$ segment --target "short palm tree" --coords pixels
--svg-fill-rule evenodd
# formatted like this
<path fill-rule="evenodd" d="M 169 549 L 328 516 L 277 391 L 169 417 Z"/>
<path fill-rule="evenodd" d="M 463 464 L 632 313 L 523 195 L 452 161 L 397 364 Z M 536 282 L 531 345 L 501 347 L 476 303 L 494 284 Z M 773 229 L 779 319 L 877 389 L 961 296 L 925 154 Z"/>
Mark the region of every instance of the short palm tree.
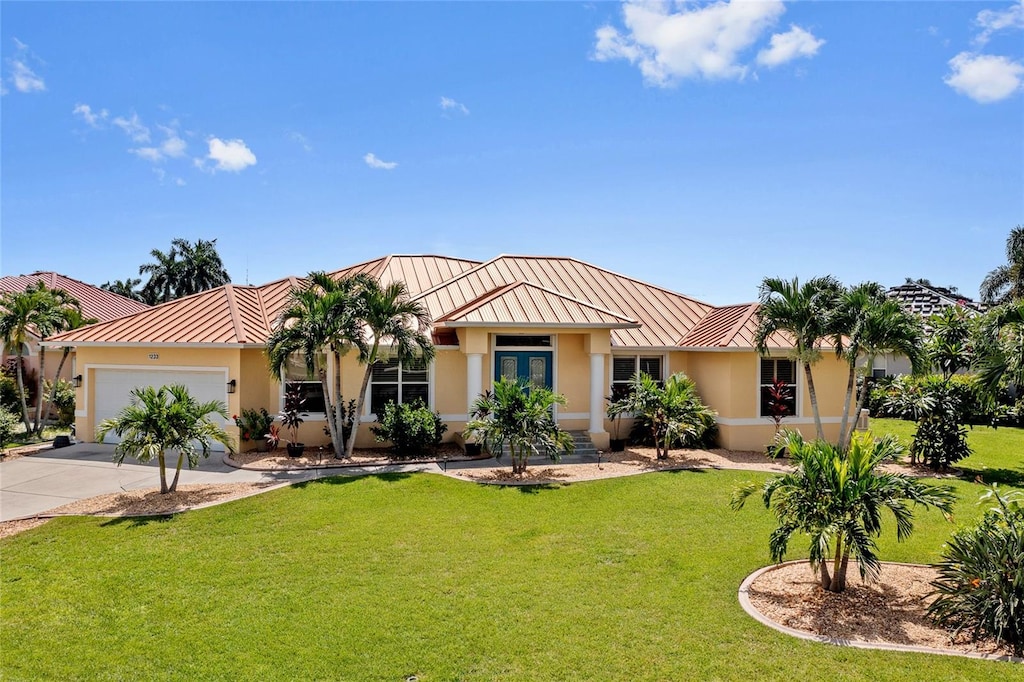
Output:
<path fill-rule="evenodd" d="M 474 438 L 499 460 L 506 446 L 511 454 L 513 475 L 522 476 L 526 471 L 530 455 L 546 455 L 556 462 L 562 454 L 569 454 L 575 449 L 572 435 L 558 426 L 553 414 L 553 406 L 566 404 L 565 398 L 547 388 L 530 386 L 524 381 L 518 381 L 502 377 L 494 385 L 492 391 L 482 394 L 474 403 L 465 435 Z"/>
<path fill-rule="evenodd" d="M 1018 225 L 1010 231 L 1006 244 L 1006 255 L 1007 263 L 996 268 L 988 273 L 981 284 L 980 293 L 982 301 L 992 304 L 1001 304 L 1024 299 L 1024 225 Z"/>
<path fill-rule="evenodd" d="M 854 437 L 845 451 L 824 441 L 807 442 L 797 431 L 787 431 L 780 437 L 797 467 L 795 472 L 770 478 L 760 488 L 763 504 L 774 513 L 779 524 L 768 539 L 772 561 L 781 562 L 787 553 L 789 541 L 796 532 L 808 535 L 811 568 L 819 573 L 821 588 L 840 593 L 845 589 L 848 563 L 851 553 L 857 562 L 862 579 L 876 579 L 880 569 L 874 538 L 880 534 L 883 509 L 891 511 L 896 521 L 897 539 L 902 541 L 913 532 L 913 506 L 936 507 L 949 517 L 955 498 L 953 489 L 947 486 L 931 486 L 909 476 L 881 472 L 877 468 L 879 464 L 898 455 L 902 448 L 891 434 L 876 441 L 869 433 Z M 756 484 L 750 483 L 735 489 L 731 502 L 732 509 L 741 509 L 747 497 L 758 491 Z M 831 575 L 828 566 L 830 558 L 832 563 Z"/>
<path fill-rule="evenodd" d="M 755 351 L 766 357 L 770 351 L 768 344 L 771 337 L 778 332 L 788 334 L 794 344 L 789 356 L 803 364 L 818 438 L 823 440 L 824 436 L 813 378 L 811 366 L 819 360 L 821 342 L 830 335 L 830 319 L 838 305 L 843 286 L 831 275 L 812 279 L 802 284 L 795 278 L 789 281 L 778 278 L 765 278 L 760 286 L 759 298 L 761 306 L 758 315 L 758 325 L 754 338 Z"/>
<path fill-rule="evenodd" d="M 43 339 L 56 333 L 66 331 L 68 322 L 75 317 L 81 319 L 80 303 L 63 289 L 49 289 L 43 282 L 39 282 L 35 287 L 30 289 L 34 294 L 36 311 L 34 317 L 35 332 Z M 39 345 L 39 365 L 36 394 L 36 407 L 32 430 L 41 438 L 43 430 L 45 365 L 46 346 Z"/>
<path fill-rule="evenodd" d="M 341 358 L 351 347 L 365 353 L 360 311 L 363 299 L 360 294 L 363 287 L 373 285 L 366 276 L 353 276 L 336 281 L 323 272 L 309 273 L 306 284 L 291 291 L 288 303 L 277 319 L 274 329 L 268 338 L 266 348 L 271 374 L 280 379 L 290 357 L 299 354 L 304 360 L 309 375 L 319 377 L 324 397 L 328 428 L 336 456 L 340 457 L 347 452 L 343 434 L 345 412 L 341 398 Z M 333 356 L 333 391 L 320 355 L 329 351 Z"/>
<path fill-rule="evenodd" d="M 101 443 L 109 432 L 113 432 L 121 439 L 115 449 L 114 460 L 119 466 L 128 454 L 143 463 L 156 458 L 159 464 L 160 494 L 176 492 L 183 461 L 187 460 L 190 469 L 198 465 L 199 456 L 208 457 L 214 442 L 222 443 L 230 452 L 234 451 L 233 440 L 223 428 L 208 417 L 213 414 L 227 420 L 227 410 L 225 404 L 218 401 L 198 402 L 183 385 L 170 385 L 157 388 L 150 386 L 133 389 L 131 403 L 114 418 L 102 421 L 98 426 L 96 438 Z M 167 485 L 165 456 L 168 450 L 176 450 L 178 454 L 176 469 L 172 484 Z"/>
<path fill-rule="evenodd" d="M 696 389 L 696 383 L 681 373 L 673 374 L 662 386 L 647 374 L 641 372 L 634 377 L 630 385 L 630 392 L 624 400 L 624 410 L 645 421 L 655 445 L 657 460 L 667 459 L 672 444 L 679 441 L 698 442 L 715 424 L 716 413 L 702 403 Z"/>

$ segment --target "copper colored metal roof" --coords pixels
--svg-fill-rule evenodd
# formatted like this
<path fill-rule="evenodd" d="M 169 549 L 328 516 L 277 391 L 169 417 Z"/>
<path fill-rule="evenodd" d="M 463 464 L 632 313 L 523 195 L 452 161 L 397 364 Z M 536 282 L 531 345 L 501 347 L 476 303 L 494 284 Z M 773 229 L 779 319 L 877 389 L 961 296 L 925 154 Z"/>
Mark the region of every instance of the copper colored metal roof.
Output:
<path fill-rule="evenodd" d="M 434 322 L 451 326 L 490 325 L 537 325 L 626 328 L 639 326 L 638 322 L 620 314 L 539 286 L 531 282 L 519 281 L 496 289 L 473 301 L 439 318 Z"/>
<path fill-rule="evenodd" d="M 63 290 L 78 300 L 83 316 L 87 318 L 94 318 L 102 322 L 129 315 L 148 309 L 148 305 L 55 272 L 43 271 L 24 275 L 0 277 L 0 292 L 20 292 L 41 281 L 49 288 Z"/>
<path fill-rule="evenodd" d="M 421 293 L 451 279 L 456 276 L 479 265 L 478 261 L 430 255 L 391 255 L 332 272 L 331 277 L 338 278 L 359 274 L 370 274 L 386 286 L 396 282 L 404 282 L 411 296 L 415 297 Z"/>
<path fill-rule="evenodd" d="M 760 308 L 758 302 L 715 308 L 692 329 L 681 338 L 677 345 L 688 348 L 729 349 L 748 349 L 753 347 L 758 321 L 757 314 Z M 768 338 L 768 348 L 791 348 L 793 344 L 785 333 L 777 333 Z"/>

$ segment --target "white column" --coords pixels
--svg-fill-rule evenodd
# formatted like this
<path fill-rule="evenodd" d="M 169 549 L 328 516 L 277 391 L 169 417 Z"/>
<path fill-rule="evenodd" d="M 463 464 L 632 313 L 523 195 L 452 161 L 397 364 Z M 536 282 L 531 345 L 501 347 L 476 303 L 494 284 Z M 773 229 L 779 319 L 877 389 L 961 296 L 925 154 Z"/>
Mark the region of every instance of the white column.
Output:
<path fill-rule="evenodd" d="M 467 414 L 471 411 L 474 402 L 482 391 L 482 367 L 483 353 L 469 353 L 467 356 Z"/>
<path fill-rule="evenodd" d="M 590 434 L 604 433 L 605 401 L 605 354 L 590 353 L 590 417 L 589 430 Z"/>

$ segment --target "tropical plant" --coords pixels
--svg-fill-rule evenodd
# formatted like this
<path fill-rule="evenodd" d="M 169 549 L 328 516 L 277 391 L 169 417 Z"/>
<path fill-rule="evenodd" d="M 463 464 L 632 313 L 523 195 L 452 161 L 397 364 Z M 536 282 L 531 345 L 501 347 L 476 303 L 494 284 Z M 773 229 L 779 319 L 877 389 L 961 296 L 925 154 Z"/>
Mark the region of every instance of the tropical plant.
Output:
<path fill-rule="evenodd" d="M 195 294 L 230 283 L 230 278 L 216 249 L 216 239 L 210 240 L 197 239 L 194 244 L 183 238 L 172 239 L 172 250 L 176 255 L 175 284 L 175 296 L 180 297 Z"/>
<path fill-rule="evenodd" d="M 983 501 L 989 499 L 995 500 L 996 506 L 987 511 L 978 525 L 958 531 L 946 544 L 942 554 L 942 561 L 935 566 L 939 575 L 932 584 L 936 598 L 928 607 L 928 613 L 940 624 L 953 630 L 955 634 L 969 629 L 975 638 L 992 637 L 1011 646 L 1016 656 L 1024 656 L 1024 507 L 1021 503 L 1022 495 L 1019 491 L 1002 496 L 997 487 L 993 486 L 981 496 Z"/>
<path fill-rule="evenodd" d="M 967 427 L 968 413 L 977 402 L 974 378 L 966 377 L 960 380 L 944 379 L 936 375 L 930 375 L 917 380 L 905 376 L 891 384 L 886 402 L 887 410 L 903 419 L 912 419 L 918 423 L 911 443 L 910 454 L 912 463 L 921 462 L 934 469 L 946 467 L 970 455 L 971 450 L 967 440 Z"/>
<path fill-rule="evenodd" d="M 533 455 L 544 455 L 557 462 L 562 454 L 570 454 L 574 448 L 573 436 L 559 427 L 553 415 L 554 405 L 566 405 L 565 397 L 546 388 L 530 386 L 524 381 L 517 381 L 503 377 L 493 384 L 493 390 L 482 394 L 474 402 L 464 436 L 474 439 L 499 460 L 507 446 L 511 456 L 513 474 L 519 476 L 525 475 L 529 457 Z"/>
<path fill-rule="evenodd" d="M 615 401 L 614 396 L 608 396 L 605 398 L 606 402 L 606 417 L 612 424 L 612 440 L 620 440 L 621 419 L 623 415 L 629 412 L 629 396 L 627 395 Z"/>
<path fill-rule="evenodd" d="M 78 301 L 62 289 L 48 289 L 41 280 L 34 288 L 36 311 L 34 322 L 36 333 L 43 339 L 56 333 L 68 330 L 73 323 L 79 323 L 83 320 Z M 43 429 L 44 399 L 48 392 L 44 391 L 46 346 L 41 344 L 39 348 L 39 362 L 36 407 L 32 430 L 41 438 Z M 58 376 L 68 352 L 66 348 L 58 372 Z"/>
<path fill-rule="evenodd" d="M 319 378 L 324 399 L 327 427 L 336 458 L 348 453 L 346 433 L 352 433 L 351 424 L 356 418 L 355 410 L 346 411 L 341 398 L 341 357 L 354 347 L 362 355 L 368 352 L 361 322 L 364 299 L 360 293 L 373 283 L 373 279 L 361 275 L 335 280 L 323 272 L 311 272 L 303 286 L 293 288 L 284 310 L 280 313 L 266 344 L 270 373 L 276 378 L 281 379 L 290 358 L 296 355 L 301 356 L 305 364 L 308 376 Z M 333 376 L 329 378 L 322 359 L 326 351 L 333 357 Z M 348 432 L 345 423 L 350 422 Z"/>
<path fill-rule="evenodd" d="M 1006 242 L 1006 264 L 1000 266 L 989 272 L 982 282 L 980 290 L 981 301 L 992 304 L 1002 304 L 1024 299 L 1024 225 L 1018 225 L 1011 230 Z"/>
<path fill-rule="evenodd" d="M 438 413 L 432 411 L 421 401 L 417 401 L 413 404 L 390 402 L 385 405 L 382 415 L 378 416 L 378 426 L 371 428 L 378 442 L 390 442 L 393 454 L 398 458 L 408 458 L 433 453 L 442 442 L 443 435 L 448 428 Z"/>
<path fill-rule="evenodd" d="M 95 318 L 87 318 L 82 313 L 76 301 L 74 305 L 63 306 L 60 311 L 60 317 L 53 333 L 61 333 L 70 331 L 99 321 Z M 61 358 L 54 377 L 59 377 L 72 349 L 70 346 L 63 346 Z M 61 386 L 60 382 L 54 382 L 50 387 L 48 402 L 52 405 L 56 405 L 58 400 L 57 391 Z M 73 412 L 74 398 L 72 391 L 71 403 Z M 57 409 L 61 409 L 59 404 Z"/>
<path fill-rule="evenodd" d="M 980 319 L 975 336 L 975 355 L 974 362 L 977 372 L 979 385 L 990 398 L 996 397 L 1001 387 L 1011 385 L 1019 389 L 1024 387 L 1024 299 L 992 309 Z"/>
<path fill-rule="evenodd" d="M 769 414 L 766 416 L 773 421 L 774 427 L 774 435 L 777 437 L 779 433 L 784 419 L 792 414 L 791 405 L 794 396 L 790 387 L 786 382 L 780 379 L 776 378 L 771 385 L 767 387 L 767 395 L 768 393 L 767 405 Z"/>
<path fill-rule="evenodd" d="M 104 420 L 97 427 L 96 440 L 102 442 L 108 433 L 113 432 L 121 439 L 115 448 L 114 460 L 119 466 L 128 455 L 144 463 L 156 458 L 159 464 L 160 494 L 176 492 L 183 462 L 187 460 L 190 469 L 198 465 L 200 455 L 208 458 L 213 442 L 222 443 L 230 452 L 234 452 L 234 444 L 229 434 L 219 425 L 210 419 L 211 414 L 227 419 L 226 406 L 220 401 L 198 402 L 184 385 L 174 385 L 157 387 L 149 386 L 136 388 L 131 391 L 131 403 L 113 418 Z M 175 474 L 170 486 L 167 485 L 165 459 L 167 450 L 174 450 L 178 452 Z"/>
<path fill-rule="evenodd" d="M 9 411 L 18 413 L 20 404 L 20 394 L 16 380 L 12 375 L 8 373 L 8 366 L 4 365 L 0 370 L 0 407 L 7 409 Z"/>
<path fill-rule="evenodd" d="M 146 303 L 141 291 L 137 288 L 143 281 L 139 278 L 132 278 L 130 277 L 124 280 L 115 280 L 112 282 L 107 282 L 100 285 L 100 288 L 115 294 L 140 302 Z"/>
<path fill-rule="evenodd" d="M 677 442 L 684 447 L 697 444 L 715 424 L 716 413 L 701 402 L 695 382 L 682 373 L 673 374 L 662 386 L 646 373 L 640 372 L 631 379 L 629 394 L 624 398 L 626 411 L 633 413 L 637 420 L 646 426 L 649 437 L 653 442 L 658 460 L 667 459 L 672 446 Z"/>
<path fill-rule="evenodd" d="M 849 559 L 853 555 L 862 579 L 876 579 L 881 569 L 874 538 L 881 533 L 882 510 L 889 509 L 896 521 L 897 540 L 902 541 L 913 532 L 913 506 L 934 507 L 949 515 L 955 498 L 950 486 L 930 486 L 912 477 L 878 471 L 878 465 L 899 455 L 901 447 L 892 434 L 876 440 L 869 434 L 855 435 L 845 450 L 821 440 L 809 443 L 796 431 L 785 431 L 780 438 L 797 467 L 796 471 L 771 478 L 760 487 L 762 502 L 775 516 L 779 524 L 769 537 L 769 549 L 772 561 L 781 562 L 787 553 L 789 541 L 798 532 L 808 535 L 810 565 L 819 574 L 821 587 L 834 593 L 845 590 Z M 753 482 L 735 489 L 731 501 L 732 509 L 743 508 L 746 499 L 760 489 Z"/>
<path fill-rule="evenodd" d="M 282 427 L 288 430 L 291 438 L 285 439 L 287 444 L 295 446 L 302 445 L 298 441 L 298 429 L 305 420 L 300 416 L 305 399 L 301 389 L 298 385 L 292 384 L 285 389 L 283 411 L 276 417 L 281 423 Z M 269 432 L 273 434 L 273 429 Z"/>
<path fill-rule="evenodd" d="M 57 426 L 65 428 L 74 423 L 75 413 L 75 390 L 71 383 L 61 378 L 53 382 L 48 381 L 44 382 L 44 389 L 50 396 L 49 405 L 57 409 Z"/>
<path fill-rule="evenodd" d="M 818 439 L 824 440 L 824 435 L 811 368 L 821 357 L 820 348 L 822 341 L 830 335 L 831 316 L 836 308 L 843 288 L 836 278 L 828 276 L 811 279 L 801 285 L 797 277 L 789 281 L 778 278 L 764 278 L 759 289 L 760 308 L 758 312 L 758 324 L 754 338 L 755 351 L 766 358 L 770 352 L 769 344 L 775 334 L 782 333 L 789 336 L 794 346 L 788 355 L 803 364 Z"/>
<path fill-rule="evenodd" d="M 151 305 L 167 302 L 177 297 L 176 290 L 178 271 L 177 254 L 173 247 L 165 253 L 158 249 L 152 249 L 150 253 L 155 262 L 142 264 L 139 268 L 139 275 L 148 275 L 148 279 L 141 291 L 141 296 L 144 302 Z"/>
<path fill-rule="evenodd" d="M 17 415 L 4 407 L 0 405 L 0 453 L 5 452 L 6 447 L 13 439 L 19 420 Z"/>
<path fill-rule="evenodd" d="M 239 429 L 241 441 L 254 441 L 263 440 L 270 429 L 271 424 L 273 424 L 274 418 L 264 407 L 258 410 L 254 409 L 243 409 L 241 415 L 234 415 L 233 417 L 235 424 Z"/>
<path fill-rule="evenodd" d="M 931 333 L 925 348 L 926 358 L 946 379 L 971 365 L 974 358 L 972 340 L 973 335 L 971 317 L 966 308 L 958 305 L 946 307 L 942 312 L 928 316 L 927 323 L 931 328 Z"/>

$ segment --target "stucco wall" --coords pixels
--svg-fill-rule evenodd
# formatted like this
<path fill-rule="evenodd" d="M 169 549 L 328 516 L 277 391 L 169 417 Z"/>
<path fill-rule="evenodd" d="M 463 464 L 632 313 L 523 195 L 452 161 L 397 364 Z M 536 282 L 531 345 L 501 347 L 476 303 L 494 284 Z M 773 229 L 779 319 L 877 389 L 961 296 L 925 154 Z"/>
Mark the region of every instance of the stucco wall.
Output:
<path fill-rule="evenodd" d="M 590 368 L 590 359 L 584 348 L 584 336 L 580 334 L 560 334 L 557 338 L 557 379 L 555 390 L 566 398 L 566 405 L 558 408 L 559 414 L 576 414 L 589 412 Z"/>

